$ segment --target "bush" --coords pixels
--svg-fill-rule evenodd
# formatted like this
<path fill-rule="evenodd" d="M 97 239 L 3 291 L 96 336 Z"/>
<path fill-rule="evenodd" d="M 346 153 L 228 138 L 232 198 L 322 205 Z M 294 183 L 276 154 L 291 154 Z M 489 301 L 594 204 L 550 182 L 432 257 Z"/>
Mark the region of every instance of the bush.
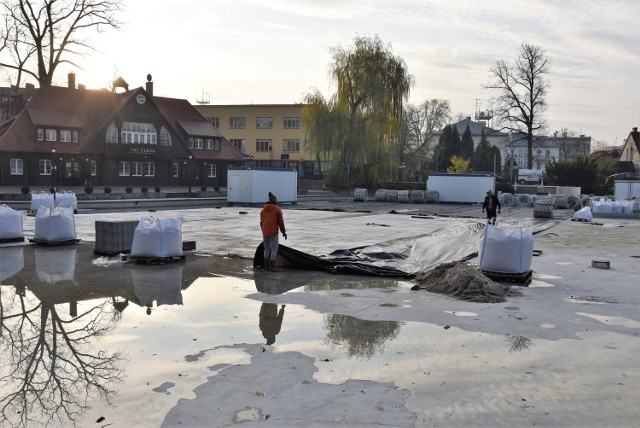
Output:
<path fill-rule="evenodd" d="M 22 186 L 20 190 L 23 195 L 26 195 L 30 193 L 30 187 L 28 186 Z"/>
<path fill-rule="evenodd" d="M 154 190 L 156 193 L 160 193 L 161 192 L 161 188 L 158 186 L 157 185 L 154 189 Z"/>
<path fill-rule="evenodd" d="M 497 182 L 496 185 L 496 192 L 501 191 L 499 192 L 515 194 L 515 190 L 513 186 L 509 183 L 503 182 Z"/>
<path fill-rule="evenodd" d="M 113 190 L 109 187 L 104 187 L 104 189 L 103 189 L 105 194 L 110 194 L 112 191 Z"/>
<path fill-rule="evenodd" d="M 92 194 L 93 192 L 93 187 L 89 185 L 85 186 L 84 190 L 86 194 Z"/>
<path fill-rule="evenodd" d="M 148 193 L 148 189 L 146 186 L 141 188 L 141 192 L 144 194 Z"/>
<path fill-rule="evenodd" d="M 202 192 L 206 192 L 207 188 L 207 186 L 203 185 L 200 187 L 200 189 Z"/>
<path fill-rule="evenodd" d="M 125 192 L 129 194 L 132 193 L 133 190 L 132 187 L 128 186 L 125 188 Z"/>

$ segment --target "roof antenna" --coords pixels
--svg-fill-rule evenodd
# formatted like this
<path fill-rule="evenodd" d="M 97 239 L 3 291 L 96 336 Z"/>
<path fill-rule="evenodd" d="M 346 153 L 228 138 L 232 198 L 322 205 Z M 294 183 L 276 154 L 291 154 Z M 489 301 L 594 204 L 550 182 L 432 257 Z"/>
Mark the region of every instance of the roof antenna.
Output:
<path fill-rule="evenodd" d="M 210 100 L 209 93 L 205 93 L 204 91 L 204 87 L 203 87 L 201 96 L 199 97 L 201 98 L 196 98 L 196 102 L 201 105 L 209 104 L 210 102 Z"/>

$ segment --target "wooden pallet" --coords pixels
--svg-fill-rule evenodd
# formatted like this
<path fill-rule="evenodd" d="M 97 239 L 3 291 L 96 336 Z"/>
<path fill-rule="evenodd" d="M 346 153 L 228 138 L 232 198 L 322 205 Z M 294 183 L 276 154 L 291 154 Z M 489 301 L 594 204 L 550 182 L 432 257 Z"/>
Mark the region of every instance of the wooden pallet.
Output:
<path fill-rule="evenodd" d="M 24 242 L 25 238 L 23 237 L 17 237 L 13 238 L 6 238 L 0 239 L 0 244 L 5 243 L 11 243 L 20 242 Z"/>
<path fill-rule="evenodd" d="M 59 241 L 54 241 L 38 239 L 32 238 L 34 239 L 29 239 L 29 242 L 37 244 L 45 245 L 50 246 L 57 246 L 74 244 L 80 241 L 80 239 L 63 240 Z"/>
<path fill-rule="evenodd" d="M 532 280 L 532 270 L 522 273 L 505 273 L 488 271 L 482 270 L 481 272 L 487 277 L 496 281 L 512 283 L 524 286 L 528 286 Z"/>
<path fill-rule="evenodd" d="M 142 256 L 122 255 L 121 261 L 134 261 L 139 264 L 154 265 L 161 264 L 183 260 L 187 257 L 184 255 L 179 256 L 161 257 L 146 257 Z"/>
<path fill-rule="evenodd" d="M 111 251 L 99 249 L 94 248 L 93 253 L 97 255 L 113 257 L 119 254 L 127 253 L 130 251 Z"/>

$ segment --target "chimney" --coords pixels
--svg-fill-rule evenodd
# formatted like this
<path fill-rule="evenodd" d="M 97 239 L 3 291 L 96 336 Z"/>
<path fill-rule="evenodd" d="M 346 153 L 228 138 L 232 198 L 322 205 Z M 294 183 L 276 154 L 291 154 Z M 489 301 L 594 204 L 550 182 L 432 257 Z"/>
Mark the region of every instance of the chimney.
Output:
<path fill-rule="evenodd" d="M 638 129 L 637 127 L 633 127 L 632 130 L 634 134 L 638 133 Z"/>
<path fill-rule="evenodd" d="M 146 90 L 147 94 L 151 97 L 153 97 L 153 87 L 152 76 L 151 74 L 147 74 Z"/>
<path fill-rule="evenodd" d="M 71 72 L 69 73 L 68 74 L 68 88 L 73 89 L 75 89 L 76 85 L 75 80 L 75 73 Z"/>

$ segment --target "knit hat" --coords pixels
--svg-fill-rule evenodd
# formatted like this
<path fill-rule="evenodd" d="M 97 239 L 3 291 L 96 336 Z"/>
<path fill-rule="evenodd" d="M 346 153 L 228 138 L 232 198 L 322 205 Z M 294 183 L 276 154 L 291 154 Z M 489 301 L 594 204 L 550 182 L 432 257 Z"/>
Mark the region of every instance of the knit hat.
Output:
<path fill-rule="evenodd" d="M 278 202 L 277 199 L 276 195 L 275 195 L 270 192 L 269 191 L 268 198 L 270 203 L 276 204 Z"/>

